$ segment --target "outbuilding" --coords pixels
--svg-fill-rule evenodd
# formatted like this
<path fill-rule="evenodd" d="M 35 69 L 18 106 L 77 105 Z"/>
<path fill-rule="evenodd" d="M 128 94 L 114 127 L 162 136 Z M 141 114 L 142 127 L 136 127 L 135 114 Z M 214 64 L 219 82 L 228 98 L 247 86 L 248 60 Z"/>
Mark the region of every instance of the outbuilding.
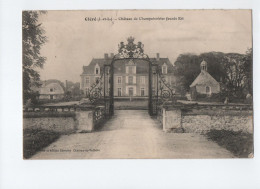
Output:
<path fill-rule="evenodd" d="M 207 63 L 204 59 L 200 64 L 201 72 L 193 82 L 190 86 L 191 98 L 193 100 L 197 99 L 198 94 L 199 95 L 207 97 L 212 96 L 212 94 L 216 94 L 220 92 L 220 85 L 207 71 Z"/>

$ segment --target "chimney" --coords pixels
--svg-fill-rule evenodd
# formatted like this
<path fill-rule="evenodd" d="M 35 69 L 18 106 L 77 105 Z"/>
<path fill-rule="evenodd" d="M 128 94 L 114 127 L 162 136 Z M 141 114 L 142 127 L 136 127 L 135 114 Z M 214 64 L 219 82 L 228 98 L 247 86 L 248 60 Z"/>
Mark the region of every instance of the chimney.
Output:
<path fill-rule="evenodd" d="M 67 93 L 68 89 L 68 83 L 66 79 L 65 84 L 65 90 Z"/>
<path fill-rule="evenodd" d="M 160 54 L 158 53 L 156 53 L 156 60 L 159 61 L 160 59 Z"/>
<path fill-rule="evenodd" d="M 114 53 L 110 53 L 111 58 L 115 57 L 114 56 Z"/>
<path fill-rule="evenodd" d="M 104 59 L 108 59 L 108 54 L 106 52 L 104 55 Z"/>

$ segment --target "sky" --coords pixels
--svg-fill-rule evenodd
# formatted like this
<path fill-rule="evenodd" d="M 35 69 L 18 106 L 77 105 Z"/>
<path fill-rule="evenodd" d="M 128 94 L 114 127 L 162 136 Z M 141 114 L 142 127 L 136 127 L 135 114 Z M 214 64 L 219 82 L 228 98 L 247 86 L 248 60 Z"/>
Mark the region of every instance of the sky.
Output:
<path fill-rule="evenodd" d="M 141 41 L 144 45 L 144 52 L 151 58 L 156 56 L 156 53 L 160 53 L 160 57 L 168 57 L 173 64 L 180 54 L 189 53 L 199 54 L 212 51 L 230 53 L 228 52 L 245 53 L 247 49 L 252 47 L 252 34 L 251 11 L 247 10 L 120 10 L 95 11 L 48 11 L 48 14 L 40 15 L 39 21 L 46 32 L 48 42 L 42 46 L 41 54 L 47 58 L 44 68 L 40 72 L 41 80 L 53 79 L 57 79 L 63 82 L 67 80 L 79 83 L 83 65 L 88 65 L 93 58 L 103 58 L 105 53 L 112 53 L 116 54 L 118 51 L 118 44 L 122 41 L 126 42 L 128 37 L 133 36 L 136 42 Z M 157 18 L 159 17 L 165 20 L 143 20 L 143 18 Z M 114 20 L 102 21 L 98 21 L 99 18 L 111 18 Z M 96 21 L 86 21 L 85 18 L 96 18 Z M 167 17 L 173 19 L 165 21 Z M 124 20 L 127 18 L 133 20 Z"/>

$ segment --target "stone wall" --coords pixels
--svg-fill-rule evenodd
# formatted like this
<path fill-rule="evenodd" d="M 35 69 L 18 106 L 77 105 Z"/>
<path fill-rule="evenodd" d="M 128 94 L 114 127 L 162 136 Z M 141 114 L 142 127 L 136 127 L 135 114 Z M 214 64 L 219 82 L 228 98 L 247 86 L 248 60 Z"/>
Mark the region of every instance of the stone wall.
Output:
<path fill-rule="evenodd" d="M 222 106 L 218 106 L 190 107 L 188 108 L 184 106 L 176 107 L 171 107 L 161 107 L 160 113 L 158 119 L 162 123 L 164 131 L 183 132 L 192 133 L 203 133 L 213 129 L 219 130 L 223 129 L 225 130 L 240 131 L 249 133 L 253 133 L 253 111 L 249 108 L 235 107 L 227 106 L 229 107 Z"/>
<path fill-rule="evenodd" d="M 189 113 L 183 113 L 182 116 L 182 120 L 181 124 L 183 129 L 184 129 L 184 132 L 193 133 L 201 133 L 206 132 L 212 129 L 220 130 L 224 129 L 225 130 L 240 131 L 249 133 L 253 133 L 253 120 L 252 111 L 248 111 L 244 110 L 240 111 L 232 110 L 226 111 L 222 110 L 222 112 L 215 112 L 211 111 L 203 111 L 205 112 L 199 114 Z"/>
<path fill-rule="evenodd" d="M 23 129 L 29 128 L 33 128 L 34 129 L 39 128 L 43 129 L 50 130 L 57 132 L 67 134 L 65 133 L 70 133 L 76 130 L 77 124 L 76 126 L 76 121 L 74 117 L 32 117 L 30 118 L 28 117 L 23 119 Z"/>
<path fill-rule="evenodd" d="M 90 132 L 96 129 L 100 124 L 104 122 L 104 113 L 105 115 L 104 107 L 98 106 L 100 107 L 84 108 L 80 108 L 82 109 L 77 108 L 65 107 L 43 107 L 45 108 L 40 107 L 27 109 L 24 113 L 23 118 L 23 129 L 30 128 L 38 128 L 55 131 L 61 133 L 65 134 L 75 132 Z"/>

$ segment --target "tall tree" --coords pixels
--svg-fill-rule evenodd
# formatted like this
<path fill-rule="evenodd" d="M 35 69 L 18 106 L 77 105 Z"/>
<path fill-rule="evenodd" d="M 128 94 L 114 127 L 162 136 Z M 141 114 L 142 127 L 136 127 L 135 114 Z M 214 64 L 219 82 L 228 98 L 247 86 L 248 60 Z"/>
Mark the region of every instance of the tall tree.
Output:
<path fill-rule="evenodd" d="M 31 94 L 33 93 L 32 88 L 33 86 L 39 87 L 40 76 L 37 70 L 35 69 L 39 68 L 43 68 L 44 62 L 45 64 L 46 58 L 42 56 L 41 57 L 40 50 L 43 44 L 44 45 L 47 40 L 46 35 L 45 37 L 45 32 L 38 20 L 40 14 L 46 14 L 46 11 L 23 11 L 22 18 L 22 32 L 23 38 L 22 42 L 23 52 L 23 92 L 24 100 L 31 98 Z"/>
<path fill-rule="evenodd" d="M 230 95 L 235 96 L 233 97 L 243 98 L 244 94 L 244 92 L 243 94 L 246 84 L 246 77 L 244 60 L 244 55 L 239 54 L 235 53 L 228 53 L 230 54 L 226 54 L 222 61 L 224 68 L 226 71 L 226 76 L 225 81 L 224 81 L 227 88 L 231 93 Z"/>
<path fill-rule="evenodd" d="M 253 95 L 253 55 L 252 48 L 249 48 L 246 53 L 244 57 L 243 56 L 244 66 L 243 68 L 246 76 L 247 86 L 246 86 L 248 93 L 251 93 L 249 94 Z"/>

